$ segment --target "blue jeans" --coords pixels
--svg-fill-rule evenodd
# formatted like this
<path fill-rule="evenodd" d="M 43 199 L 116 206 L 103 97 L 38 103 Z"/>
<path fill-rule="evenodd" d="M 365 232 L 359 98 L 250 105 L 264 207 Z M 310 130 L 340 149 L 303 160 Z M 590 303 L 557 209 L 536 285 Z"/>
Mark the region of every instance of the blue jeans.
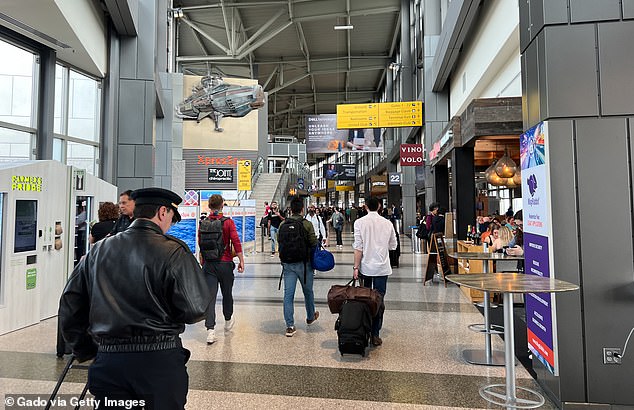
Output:
<path fill-rule="evenodd" d="M 282 263 L 284 286 L 284 317 L 287 328 L 294 326 L 294 299 L 297 280 L 301 284 L 304 297 L 306 312 L 306 316 L 308 320 L 313 320 L 315 315 L 315 311 L 313 285 L 313 268 L 310 262 L 306 262 L 306 276 L 304 276 L 304 262 L 298 262 L 296 263 Z M 307 279 L 304 284 L 304 277 Z"/>
<path fill-rule="evenodd" d="M 271 246 L 271 250 L 273 254 L 276 250 L 278 238 L 278 232 L 279 228 L 274 228 L 276 227 L 272 226 L 270 228 Z"/>
<path fill-rule="evenodd" d="M 384 297 L 385 297 L 388 276 L 366 276 L 360 275 L 364 287 L 376 289 L 380 293 L 382 297 L 381 304 L 378 311 L 376 316 L 372 319 L 372 335 L 378 337 L 380 331 L 382 327 L 383 320 L 383 316 L 385 309 Z"/>

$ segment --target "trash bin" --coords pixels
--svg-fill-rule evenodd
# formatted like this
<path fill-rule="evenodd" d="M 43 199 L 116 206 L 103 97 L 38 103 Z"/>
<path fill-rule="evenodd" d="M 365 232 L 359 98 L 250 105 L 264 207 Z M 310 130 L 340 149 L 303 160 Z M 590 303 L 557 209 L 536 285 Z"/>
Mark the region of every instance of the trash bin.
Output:
<path fill-rule="evenodd" d="M 421 250 L 421 241 L 417 236 L 418 226 L 411 226 L 411 234 L 412 252 L 416 254 L 418 254 L 422 253 Z"/>

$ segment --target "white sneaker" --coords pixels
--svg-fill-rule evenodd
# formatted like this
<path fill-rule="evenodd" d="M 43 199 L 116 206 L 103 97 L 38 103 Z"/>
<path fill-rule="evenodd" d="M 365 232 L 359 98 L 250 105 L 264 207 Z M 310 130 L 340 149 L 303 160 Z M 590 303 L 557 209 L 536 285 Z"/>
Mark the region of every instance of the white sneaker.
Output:
<path fill-rule="evenodd" d="M 226 321 L 225 322 L 224 330 L 226 331 L 230 331 L 233 327 L 235 323 L 235 318 L 233 315 L 232 318 L 230 320 Z"/>
<path fill-rule="evenodd" d="M 206 340 L 208 345 L 215 343 L 217 340 L 214 329 L 208 329 L 207 338 Z"/>

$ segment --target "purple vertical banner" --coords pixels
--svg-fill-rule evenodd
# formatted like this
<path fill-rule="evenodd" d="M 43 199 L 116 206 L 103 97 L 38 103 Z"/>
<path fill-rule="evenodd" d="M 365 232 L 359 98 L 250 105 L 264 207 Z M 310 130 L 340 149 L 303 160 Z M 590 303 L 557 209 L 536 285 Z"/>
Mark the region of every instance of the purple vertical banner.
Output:
<path fill-rule="evenodd" d="M 552 296 L 548 293 L 531 293 L 526 295 L 525 300 L 528 344 L 530 349 L 535 355 L 550 371 L 554 373 L 555 367 L 552 308 Z M 525 274 L 550 278 L 549 253 L 549 242 L 547 237 L 528 233 L 524 233 L 525 263 Z"/>

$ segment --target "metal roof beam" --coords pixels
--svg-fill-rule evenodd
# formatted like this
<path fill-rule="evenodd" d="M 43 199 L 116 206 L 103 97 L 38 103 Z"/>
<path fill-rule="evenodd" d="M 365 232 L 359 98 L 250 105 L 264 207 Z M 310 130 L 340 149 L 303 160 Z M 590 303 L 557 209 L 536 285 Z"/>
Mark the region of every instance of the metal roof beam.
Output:
<path fill-rule="evenodd" d="M 255 40 L 269 27 L 286 11 L 282 8 L 279 12 L 272 17 L 265 23 L 250 37 L 236 50 L 236 54 L 240 54 L 245 48 Z"/>
<path fill-rule="evenodd" d="M 395 13 L 400 10 L 400 6 L 389 6 L 385 7 L 380 7 L 356 10 L 351 10 L 349 14 L 351 16 L 363 16 L 381 14 L 386 14 Z M 337 18 L 338 17 L 346 17 L 349 15 L 344 11 L 340 12 L 328 13 L 303 16 L 297 16 L 293 19 L 301 22 Z"/>
<path fill-rule="evenodd" d="M 203 30 L 196 24 L 191 22 L 188 18 L 184 17 L 179 20 L 187 24 L 191 28 L 195 30 L 208 40 L 211 42 L 227 54 L 227 56 L 231 56 L 232 54 L 230 50 Z M 178 56 L 177 59 L 178 61 Z"/>
<path fill-rule="evenodd" d="M 234 45 L 232 41 L 232 37 L 230 32 L 230 28 L 228 23 L 227 16 L 226 8 L 224 4 L 224 0 L 220 0 L 224 24 L 227 37 L 227 41 L 232 54 L 235 54 L 235 49 Z"/>
<path fill-rule="evenodd" d="M 278 67 L 275 67 L 263 85 L 263 89 L 267 89 L 266 88 L 271 81 L 275 74 L 277 73 Z"/>
<path fill-rule="evenodd" d="M 238 7 L 242 8 L 253 7 L 270 6 L 274 6 L 285 5 L 287 1 L 264 1 L 260 2 L 255 2 L 233 3 L 224 3 L 224 7 Z M 185 12 L 189 11 L 193 11 L 213 9 L 219 8 L 223 7 L 222 1 L 221 3 L 210 4 L 206 5 L 194 6 L 181 7 L 180 9 Z"/>

